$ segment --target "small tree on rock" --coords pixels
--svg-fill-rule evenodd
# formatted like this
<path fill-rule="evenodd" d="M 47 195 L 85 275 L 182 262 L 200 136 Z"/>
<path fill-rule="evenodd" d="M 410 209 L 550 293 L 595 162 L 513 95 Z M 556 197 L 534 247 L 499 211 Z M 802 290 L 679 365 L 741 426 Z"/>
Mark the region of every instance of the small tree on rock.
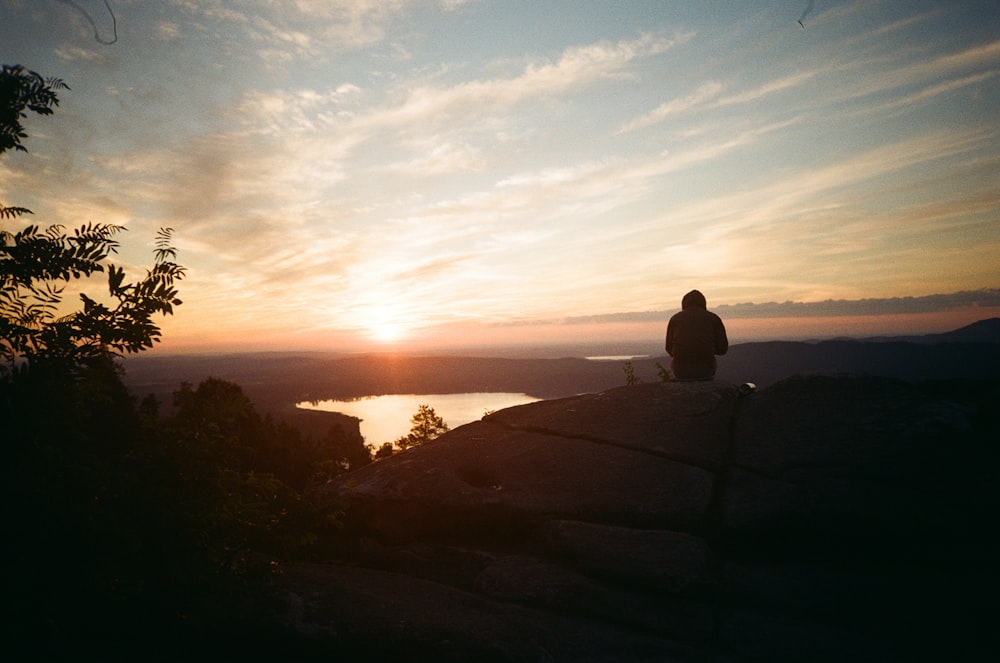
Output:
<path fill-rule="evenodd" d="M 441 417 L 436 414 L 433 408 L 427 405 L 420 404 L 417 411 L 411 418 L 412 428 L 407 435 L 396 440 L 395 444 L 402 450 L 431 441 L 450 429 Z"/>
<path fill-rule="evenodd" d="M 390 457 L 393 453 L 394 447 L 392 442 L 385 442 L 376 449 L 373 444 L 366 445 L 373 459 L 377 460 Z"/>

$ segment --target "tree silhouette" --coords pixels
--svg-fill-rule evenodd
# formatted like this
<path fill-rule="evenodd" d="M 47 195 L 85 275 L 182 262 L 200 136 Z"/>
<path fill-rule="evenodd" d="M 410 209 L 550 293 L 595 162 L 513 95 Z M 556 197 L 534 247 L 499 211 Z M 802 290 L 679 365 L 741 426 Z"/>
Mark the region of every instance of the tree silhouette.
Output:
<path fill-rule="evenodd" d="M 115 237 L 126 229 L 118 225 L 89 223 L 68 234 L 59 224 L 43 229 L 33 224 L 15 232 L 0 226 L 0 379 L 21 367 L 42 361 L 57 361 L 72 366 L 91 358 L 145 350 L 160 338 L 159 327 L 151 321 L 155 314 L 170 314 L 180 302 L 175 284 L 186 271 L 175 262 L 176 252 L 171 244 L 172 228 L 161 228 L 157 235 L 154 264 L 139 281 L 126 282 L 124 269 L 104 261 L 119 248 Z M 48 116 L 58 104 L 57 91 L 69 88 L 58 78 L 45 78 L 18 65 L 0 69 L 0 154 L 9 149 L 27 151 L 20 139 L 28 137 L 21 123 L 29 111 Z M 106 271 L 108 294 L 101 301 L 81 292 L 82 310 L 67 311 L 61 297 L 68 283 Z M 26 208 L 0 205 L 0 224 L 32 212 Z"/>
<path fill-rule="evenodd" d="M 392 442 L 385 442 L 375 449 L 374 445 L 367 445 L 370 452 L 375 460 L 391 457 L 394 451 L 394 446 Z"/>
<path fill-rule="evenodd" d="M 259 414 L 238 385 L 211 378 L 194 387 L 182 383 L 169 416 L 162 416 L 155 398 L 146 398 L 138 407 L 122 381 L 116 356 L 149 348 L 161 334 L 152 316 L 169 313 L 180 303 L 175 284 L 185 273 L 177 263 L 169 227 L 157 233 L 154 265 L 138 280 L 127 280 L 123 269 L 107 262 L 124 227 L 89 223 L 69 233 L 59 226 L 7 229 L 30 209 L 0 206 L 0 438 L 4 461 L 0 466 L 0 504 L 4 509 L 4 544 L 0 546 L 0 565 L 9 572 L 4 594 L 19 613 L 3 624 L 41 660 L 88 658 L 81 643 L 99 643 L 101 654 L 125 632 L 137 642 L 154 641 L 186 651 L 202 637 L 206 624 L 238 625 L 282 560 L 307 558 L 338 531 L 343 509 L 335 495 L 320 488 L 331 476 L 371 460 L 361 438 L 335 427 L 317 441 Z M 24 150 L 22 121 L 30 111 L 47 116 L 59 102 L 55 91 L 68 88 L 56 79 L 47 79 L 19 67 L 4 67 L 0 76 L 0 150 Z M 80 307 L 66 307 L 61 297 L 67 286 L 106 273 L 106 292 L 80 295 Z"/>
<path fill-rule="evenodd" d="M 420 404 L 417 411 L 411 418 L 412 428 L 407 435 L 398 439 L 395 444 L 403 450 L 433 440 L 450 429 L 441 417 L 436 414 L 433 408 L 427 405 Z"/>
<path fill-rule="evenodd" d="M 59 104 L 57 90 L 70 89 L 61 79 L 55 78 L 46 79 L 37 73 L 26 69 L 20 65 L 3 65 L 0 71 L 0 154 L 11 148 L 21 151 L 28 151 L 21 143 L 21 139 L 28 137 L 20 121 L 27 117 L 26 109 L 44 116 L 54 112 L 52 107 Z"/>

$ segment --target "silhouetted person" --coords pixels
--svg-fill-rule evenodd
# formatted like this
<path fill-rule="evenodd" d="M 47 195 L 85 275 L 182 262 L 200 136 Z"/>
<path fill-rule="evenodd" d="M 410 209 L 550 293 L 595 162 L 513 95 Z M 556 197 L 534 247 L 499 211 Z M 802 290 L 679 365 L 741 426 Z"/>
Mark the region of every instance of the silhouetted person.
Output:
<path fill-rule="evenodd" d="M 683 297 L 681 311 L 671 317 L 668 323 L 666 335 L 666 350 L 671 357 L 671 371 L 677 379 L 685 380 L 710 379 L 714 377 L 717 363 L 714 355 L 724 355 L 728 349 L 728 341 L 725 327 L 719 316 L 707 310 L 706 300 L 703 294 L 697 290 L 692 290 Z"/>

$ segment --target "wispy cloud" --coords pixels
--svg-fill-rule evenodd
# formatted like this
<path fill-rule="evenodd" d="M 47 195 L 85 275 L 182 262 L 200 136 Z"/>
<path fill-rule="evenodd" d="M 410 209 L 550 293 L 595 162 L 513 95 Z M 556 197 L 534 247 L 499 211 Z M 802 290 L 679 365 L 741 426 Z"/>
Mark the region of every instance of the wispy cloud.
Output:
<path fill-rule="evenodd" d="M 1000 74 L 1000 69 L 984 72 L 946 81 L 925 87 L 918 91 L 908 95 L 894 99 L 867 109 L 865 113 L 881 113 L 903 109 L 912 110 L 923 102 L 930 100 L 941 95 L 947 94 L 966 87 L 982 83 Z"/>
<path fill-rule="evenodd" d="M 488 114 L 527 100 L 540 97 L 552 97 L 595 81 L 619 71 L 633 60 L 657 54 L 688 39 L 690 35 L 682 34 L 670 39 L 648 35 L 638 39 L 613 43 L 606 42 L 580 47 L 568 48 L 556 62 L 539 61 L 528 64 L 520 74 L 514 77 L 474 80 L 447 87 L 420 86 L 405 93 L 402 103 L 388 106 L 356 122 L 354 128 L 359 129 L 416 124 L 438 124 L 451 120 L 457 115 L 472 123 L 484 112 Z"/>
<path fill-rule="evenodd" d="M 422 155 L 411 159 L 388 164 L 384 169 L 406 174 L 412 177 L 429 177 L 452 173 L 477 171 L 482 169 L 485 161 L 480 151 L 474 146 L 467 144 L 456 145 L 446 141 L 442 142 L 432 141 L 419 141 L 415 148 Z"/>
<path fill-rule="evenodd" d="M 67 63 L 80 62 L 88 62 L 98 64 L 107 64 L 111 62 L 110 56 L 106 53 L 94 48 L 71 45 L 67 45 L 56 49 L 55 53 L 61 60 Z"/>
<path fill-rule="evenodd" d="M 723 97 L 718 100 L 718 106 L 725 106 L 748 103 L 759 100 L 772 94 L 801 86 L 817 75 L 817 71 L 806 71 L 795 73 L 779 79 L 770 81 L 756 88 Z"/>
<path fill-rule="evenodd" d="M 154 26 L 154 33 L 157 38 L 168 42 L 177 41 L 181 36 L 181 29 L 179 23 L 172 21 L 158 21 Z"/>
<path fill-rule="evenodd" d="M 618 132 L 623 133 L 643 128 L 660 123 L 677 116 L 704 110 L 754 102 L 776 93 L 801 86 L 815 77 L 819 71 L 804 71 L 767 82 L 755 88 L 722 96 L 725 86 L 717 81 L 706 82 L 691 94 L 673 99 L 662 104 L 652 111 L 620 127 Z"/>
<path fill-rule="evenodd" d="M 386 24 L 412 3 L 402 0 L 332 0 L 320 2 L 315 0 L 298 0 L 286 3 L 276 3 L 264 1 L 241 3 L 237 8 L 217 0 L 172 0 L 176 6 L 197 20 L 206 20 L 226 24 L 242 31 L 248 39 L 271 46 L 266 52 L 272 55 L 284 52 L 295 57 L 315 56 L 319 48 L 354 49 L 381 41 L 385 35 Z"/>
<path fill-rule="evenodd" d="M 828 103 L 838 103 L 845 100 L 871 97 L 914 85 L 940 85 L 948 82 L 933 82 L 942 77 L 956 77 L 960 80 L 967 80 L 974 75 L 971 70 L 980 67 L 989 67 L 992 71 L 1000 62 L 1000 40 L 971 47 L 958 52 L 936 55 L 920 59 L 910 58 L 909 62 L 901 66 L 876 68 L 864 61 L 840 66 L 843 73 L 850 74 L 849 83 L 828 95 Z"/>
<path fill-rule="evenodd" d="M 664 121 L 669 118 L 703 105 L 707 100 L 715 98 L 722 91 L 723 87 L 720 83 L 712 81 L 704 84 L 691 94 L 665 102 L 649 113 L 641 117 L 631 121 L 619 128 L 618 132 L 623 133 L 643 128 Z"/>

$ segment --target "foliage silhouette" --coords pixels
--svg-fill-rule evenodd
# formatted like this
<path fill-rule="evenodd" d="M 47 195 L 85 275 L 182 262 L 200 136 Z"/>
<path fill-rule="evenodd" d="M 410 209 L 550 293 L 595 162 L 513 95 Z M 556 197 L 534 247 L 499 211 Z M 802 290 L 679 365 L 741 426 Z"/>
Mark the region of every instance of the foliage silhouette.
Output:
<path fill-rule="evenodd" d="M 158 448 L 180 465 L 175 469 L 185 485 L 178 486 L 177 501 L 196 500 L 184 513 L 208 516 L 195 522 L 182 523 L 179 529 L 198 528 L 207 547 L 202 552 L 221 569 L 238 573 L 252 565 L 253 556 L 260 553 L 285 557 L 297 555 L 317 539 L 316 531 L 335 528 L 339 507 L 324 501 L 319 486 L 344 469 L 331 447 L 347 447 L 341 428 L 331 429 L 320 445 L 304 439 L 295 429 L 260 416 L 238 385 L 209 377 L 194 389 L 186 383 L 174 394 L 176 413 L 159 431 Z"/>
<path fill-rule="evenodd" d="M 14 232 L 0 227 L 0 380 L 22 367 L 41 361 L 61 361 L 70 366 L 102 355 L 138 352 L 152 346 L 162 334 L 152 319 L 155 314 L 172 314 L 173 307 L 181 304 L 175 283 L 184 277 L 185 269 L 176 263 L 176 251 L 171 244 L 172 228 L 161 228 L 157 234 L 154 266 L 139 280 L 127 283 L 123 268 L 103 262 L 120 246 L 114 237 L 126 229 L 118 225 L 89 223 L 68 233 L 58 224 L 43 230 L 35 224 Z M 10 148 L 27 152 L 20 139 L 28 137 L 21 123 L 29 111 L 48 116 L 58 104 L 57 90 L 69 88 L 59 79 L 46 79 L 19 66 L 4 66 L 0 74 L 0 154 Z M 108 293 L 103 302 L 81 292 L 82 309 L 67 312 L 61 298 L 69 283 L 106 271 Z M 31 212 L 25 208 L 0 206 L 0 222 Z"/>
<path fill-rule="evenodd" d="M 374 459 L 381 459 L 389 457 L 394 453 L 394 446 L 392 442 L 385 442 L 376 449 L 375 450 L 374 445 L 368 445 Z"/>
<path fill-rule="evenodd" d="M 21 65 L 3 65 L 0 71 L 0 154 L 12 148 L 19 151 L 27 151 L 20 140 L 28 137 L 20 120 L 27 117 L 26 110 L 42 115 L 52 115 L 53 107 L 59 105 L 58 90 L 71 89 L 60 78 L 44 78 L 36 72 L 27 70 Z"/>
<path fill-rule="evenodd" d="M 633 386 L 641 383 L 642 381 L 635 373 L 634 367 L 632 361 L 628 360 L 624 362 L 623 369 L 625 376 L 626 385 Z"/>
<path fill-rule="evenodd" d="M 333 427 L 318 442 L 304 437 L 295 429 L 260 416 L 238 385 L 209 378 L 196 387 L 182 384 L 166 417 L 153 397 L 136 404 L 122 382 L 117 356 L 150 348 L 161 334 L 152 316 L 171 313 L 180 302 L 175 283 L 184 276 L 167 227 L 157 234 L 153 265 L 142 279 L 128 280 L 122 268 L 105 262 L 117 249 L 121 226 L 89 223 L 69 233 L 59 226 L 0 230 L 0 439 L 5 453 L 0 479 L 0 502 L 6 527 L 0 549 L 7 574 L 6 597 L 17 613 L 0 630 L 6 643 L 31 643 L 28 659 L 80 658 L 95 641 L 106 658 L 108 643 L 153 640 L 187 654 L 183 636 L 202 624 L 238 624 L 255 606 L 261 584 L 287 559 L 307 558 L 340 527 L 341 507 L 320 488 L 331 476 L 372 459 L 360 438 Z M 4 67 L 0 79 L 0 150 L 23 150 L 25 111 L 49 115 L 64 84 L 17 67 Z M 102 297 L 81 294 L 82 309 L 67 312 L 61 297 L 71 283 L 106 272 L 108 293 Z M 0 223 L 7 223 L 31 211 L 17 207 L 0 207 Z"/>
<path fill-rule="evenodd" d="M 72 374 L 45 363 L 0 386 L 0 412 L 9 441 L 0 491 L 7 512 L 3 564 L 13 571 L 7 597 L 18 605 L 19 618 L 9 623 L 40 646 L 39 653 L 64 654 L 44 649 L 131 632 L 138 637 L 217 621 L 250 619 L 265 582 L 289 560 L 316 558 L 337 541 L 343 510 L 341 503 L 321 489 L 326 480 L 345 470 L 341 452 L 353 443 L 337 426 L 318 442 L 302 437 L 297 430 L 260 416 L 238 385 L 211 378 L 194 387 L 184 384 L 175 392 L 173 412 L 165 417 L 153 398 L 136 405 L 120 380 L 120 371 L 108 357 L 83 361 Z"/>
<path fill-rule="evenodd" d="M 427 405 L 420 404 L 417 411 L 411 418 L 412 428 L 408 434 L 396 440 L 395 445 L 404 450 L 410 447 L 415 446 L 431 441 L 450 429 L 441 417 L 436 414 L 433 408 Z"/>
<path fill-rule="evenodd" d="M 631 360 L 626 360 L 623 365 L 623 369 L 625 376 L 625 383 L 629 386 L 633 386 L 642 383 L 642 379 L 636 374 L 634 366 Z M 666 383 L 674 379 L 670 370 L 663 366 L 661 362 L 658 361 L 654 363 L 657 370 L 657 375 L 660 381 Z"/>
<path fill-rule="evenodd" d="M 124 228 L 108 224 L 88 224 L 67 235 L 59 225 L 43 231 L 32 225 L 17 233 L 0 232 L 0 288 L 0 372 L 13 370 L 17 365 L 43 360 L 62 360 L 71 363 L 106 354 L 134 353 L 153 346 L 162 333 L 152 319 L 155 314 L 170 314 L 180 302 L 175 282 L 183 277 L 185 269 L 171 260 L 176 253 L 170 243 L 172 229 L 161 229 L 158 233 L 155 264 L 141 280 L 126 284 L 124 270 L 112 264 L 107 267 L 109 302 L 104 304 L 81 292 L 82 310 L 61 315 L 62 294 L 69 282 L 105 270 L 102 261 L 118 248 L 114 236 Z"/>

